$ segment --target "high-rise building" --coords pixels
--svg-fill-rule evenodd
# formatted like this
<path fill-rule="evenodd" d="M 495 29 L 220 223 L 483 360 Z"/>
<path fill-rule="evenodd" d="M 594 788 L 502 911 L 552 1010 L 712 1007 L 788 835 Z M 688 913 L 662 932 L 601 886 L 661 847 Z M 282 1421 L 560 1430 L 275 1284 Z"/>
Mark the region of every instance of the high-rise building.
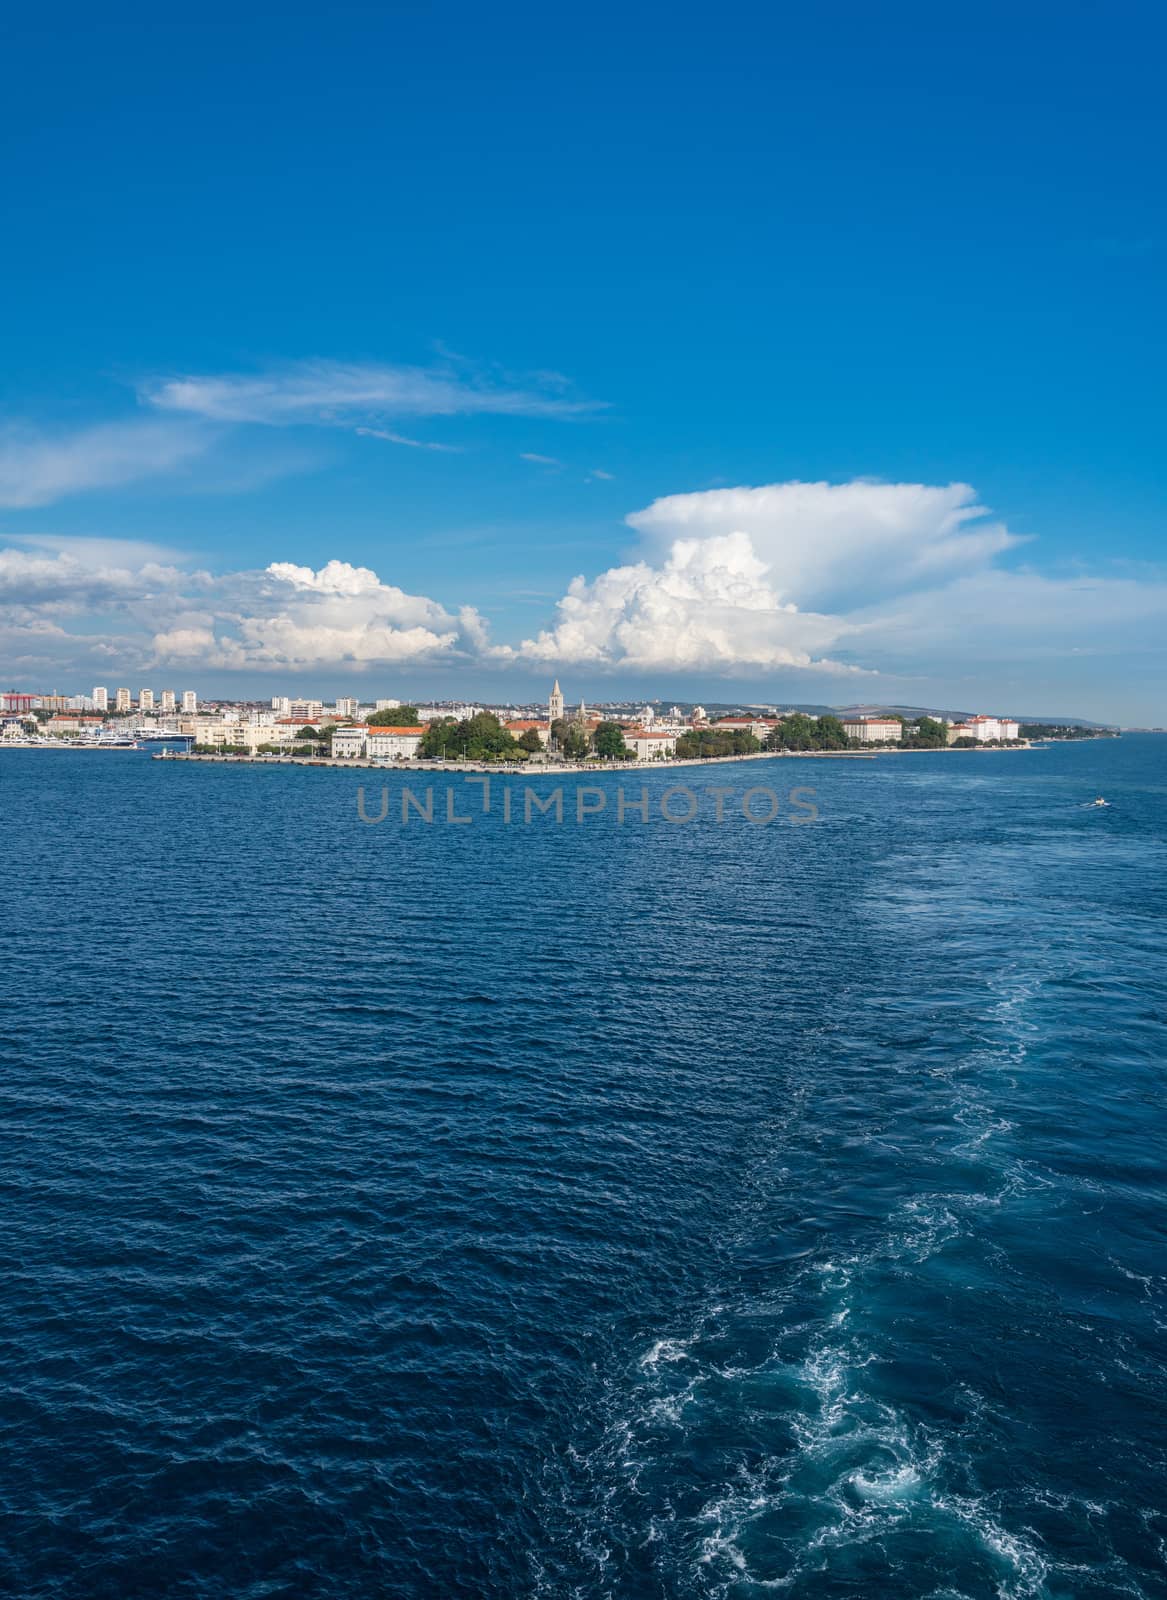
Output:
<path fill-rule="evenodd" d="M 564 714 L 564 698 L 558 681 L 556 678 L 549 700 L 549 721 L 552 723 L 563 718 Z"/>
<path fill-rule="evenodd" d="M 109 700 L 108 689 L 102 686 L 98 686 L 93 689 L 92 696 L 94 708 L 99 711 L 103 712 L 108 709 Z"/>
<path fill-rule="evenodd" d="M 338 697 L 335 702 L 334 712 L 338 717 L 353 718 L 359 713 L 359 701 L 352 697 Z"/>
<path fill-rule="evenodd" d="M 129 712 L 131 708 L 131 694 L 128 687 L 118 687 L 115 692 L 115 710 L 120 713 Z"/>
<path fill-rule="evenodd" d="M 154 693 L 152 689 L 143 688 L 139 692 L 138 703 L 138 707 L 141 712 L 152 712 L 155 707 Z"/>
<path fill-rule="evenodd" d="M 160 708 L 163 714 L 171 714 L 175 712 L 176 708 L 176 694 L 174 690 L 168 689 L 161 692 L 161 697 Z"/>
<path fill-rule="evenodd" d="M 182 700 L 181 707 L 183 714 L 197 714 L 197 695 L 195 691 L 191 690 L 187 690 L 182 692 Z"/>

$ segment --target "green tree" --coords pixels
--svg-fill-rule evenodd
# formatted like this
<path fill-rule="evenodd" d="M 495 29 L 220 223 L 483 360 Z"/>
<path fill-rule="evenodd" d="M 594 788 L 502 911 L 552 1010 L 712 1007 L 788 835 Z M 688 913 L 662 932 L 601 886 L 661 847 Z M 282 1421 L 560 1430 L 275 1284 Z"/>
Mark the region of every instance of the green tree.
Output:
<path fill-rule="evenodd" d="M 675 752 L 679 759 L 713 759 L 735 755 L 756 753 L 762 748 L 758 740 L 751 732 L 712 728 L 692 730 L 678 737 Z"/>
<path fill-rule="evenodd" d="M 807 750 L 815 748 L 815 724 L 811 718 L 802 713 L 792 713 L 780 721 L 777 728 L 768 736 L 767 746 L 772 749 Z"/>
<path fill-rule="evenodd" d="M 310 725 L 306 725 L 301 727 L 296 736 L 297 740 L 302 741 L 315 741 L 320 737 L 316 728 Z"/>
<path fill-rule="evenodd" d="M 596 754 L 606 759 L 626 759 L 630 754 L 625 744 L 623 730 L 620 724 L 610 721 L 600 722 L 595 732 L 593 742 Z"/>
<path fill-rule="evenodd" d="M 450 718 L 431 721 L 428 725 L 420 746 L 420 754 L 426 757 L 451 759 L 496 760 L 515 755 L 519 747 L 514 739 L 493 714 L 482 712 L 460 722 Z"/>
<path fill-rule="evenodd" d="M 581 759 L 587 755 L 589 748 L 589 739 L 585 730 L 573 723 L 568 726 L 561 742 L 561 751 L 566 758 L 572 760 Z"/>
<path fill-rule="evenodd" d="M 827 750 L 846 749 L 849 741 L 841 720 L 832 714 L 824 714 L 819 716 L 813 727 L 813 735 L 815 748 Z"/>
<path fill-rule="evenodd" d="M 455 719 L 447 717 L 432 720 L 428 723 L 419 748 L 419 754 L 424 757 L 433 759 L 449 757 L 453 750 L 453 743 L 458 725 Z"/>
<path fill-rule="evenodd" d="M 539 733 L 535 728 L 524 730 L 518 740 L 519 747 L 530 754 L 535 754 L 541 751 L 543 747 Z"/>
<path fill-rule="evenodd" d="M 412 705 L 405 705 L 376 711 L 368 716 L 366 725 L 396 727 L 419 726 L 419 717 L 417 707 Z"/>
<path fill-rule="evenodd" d="M 905 741 L 913 746 L 924 748 L 944 748 L 947 744 L 947 724 L 928 716 L 921 716 L 912 727 L 905 727 Z"/>

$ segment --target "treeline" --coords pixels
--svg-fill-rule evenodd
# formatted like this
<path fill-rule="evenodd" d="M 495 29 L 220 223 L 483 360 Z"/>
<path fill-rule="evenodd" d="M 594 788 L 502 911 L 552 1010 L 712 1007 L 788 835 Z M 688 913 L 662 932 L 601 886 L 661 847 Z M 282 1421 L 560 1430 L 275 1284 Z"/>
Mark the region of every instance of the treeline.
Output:
<path fill-rule="evenodd" d="M 1075 726 L 1046 723 L 1024 723 L 1019 725 L 1019 737 L 1031 739 L 1049 739 L 1070 740 L 1117 736 L 1115 729 L 1088 729 Z"/>
<path fill-rule="evenodd" d="M 763 748 L 756 736 L 747 731 L 719 730 L 711 728 L 694 730 L 678 737 L 675 750 L 676 757 L 684 759 L 713 759 L 731 756 L 757 753 Z"/>
<path fill-rule="evenodd" d="M 676 757 L 686 759 L 713 759 L 771 751 L 837 751 L 870 747 L 848 735 L 840 718 L 827 713 L 816 718 L 796 711 L 781 719 L 762 742 L 751 732 L 712 727 L 692 730 L 677 738 Z M 926 715 L 912 721 L 890 715 L 887 720 L 899 722 L 903 730 L 902 739 L 890 742 L 901 748 L 947 748 L 947 725 Z"/>
<path fill-rule="evenodd" d="M 793 713 L 781 720 L 768 737 L 765 747 L 770 750 L 839 750 L 870 747 L 848 735 L 840 718 L 827 713 L 815 719 L 801 713 Z M 945 748 L 947 743 L 947 725 L 926 715 L 911 721 L 897 715 L 889 714 L 886 720 L 901 723 L 902 739 L 888 741 L 900 748 Z"/>
<path fill-rule="evenodd" d="M 428 723 L 419 748 L 419 756 L 431 759 L 463 759 L 479 761 L 525 760 L 543 750 L 542 741 L 537 729 L 527 729 L 516 739 L 490 712 L 481 712 L 468 719 L 436 719 Z M 627 749 L 620 724 L 602 721 L 593 731 L 573 721 L 558 720 L 551 727 L 550 734 L 561 755 L 570 760 L 582 760 L 593 756 L 604 759 L 631 759 L 632 753 Z"/>

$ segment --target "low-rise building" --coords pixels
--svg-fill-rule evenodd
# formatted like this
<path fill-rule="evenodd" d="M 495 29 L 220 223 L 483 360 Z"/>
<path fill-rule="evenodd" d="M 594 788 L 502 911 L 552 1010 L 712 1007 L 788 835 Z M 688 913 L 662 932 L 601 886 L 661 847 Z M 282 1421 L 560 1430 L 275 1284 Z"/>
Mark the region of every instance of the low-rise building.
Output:
<path fill-rule="evenodd" d="M 335 729 L 331 739 L 331 753 L 334 758 L 343 759 L 360 759 L 366 755 L 368 737 L 371 730 L 365 725 L 353 725 L 348 727 Z"/>
<path fill-rule="evenodd" d="M 847 736 L 862 743 L 881 743 L 901 741 L 903 736 L 903 724 L 899 719 L 891 717 L 869 716 L 843 720 L 843 727 Z"/>
<path fill-rule="evenodd" d="M 424 733 L 423 729 L 417 726 L 372 726 L 367 729 L 365 750 L 368 757 L 374 759 L 411 759 L 417 756 Z"/>
<path fill-rule="evenodd" d="M 624 731 L 625 746 L 635 755 L 637 760 L 643 761 L 671 757 L 676 753 L 677 733 L 639 728 Z"/>
<path fill-rule="evenodd" d="M 197 717 L 179 720 L 178 732 L 192 736 L 197 745 L 217 747 L 241 747 L 254 754 L 260 747 L 270 745 L 286 749 L 292 746 L 295 731 L 274 725 L 265 725 L 208 717 Z"/>
<path fill-rule="evenodd" d="M 769 717 L 721 717 L 712 724 L 714 731 L 736 733 L 750 733 L 763 743 L 778 724 L 778 719 Z"/>

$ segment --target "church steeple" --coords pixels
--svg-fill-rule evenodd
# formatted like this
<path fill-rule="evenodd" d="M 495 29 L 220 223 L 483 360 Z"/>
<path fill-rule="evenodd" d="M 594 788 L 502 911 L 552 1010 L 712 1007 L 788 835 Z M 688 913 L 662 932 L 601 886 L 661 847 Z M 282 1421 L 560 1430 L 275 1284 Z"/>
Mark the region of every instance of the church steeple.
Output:
<path fill-rule="evenodd" d="M 549 701 L 549 721 L 552 723 L 563 718 L 564 714 L 564 700 L 558 680 L 556 678 Z"/>

